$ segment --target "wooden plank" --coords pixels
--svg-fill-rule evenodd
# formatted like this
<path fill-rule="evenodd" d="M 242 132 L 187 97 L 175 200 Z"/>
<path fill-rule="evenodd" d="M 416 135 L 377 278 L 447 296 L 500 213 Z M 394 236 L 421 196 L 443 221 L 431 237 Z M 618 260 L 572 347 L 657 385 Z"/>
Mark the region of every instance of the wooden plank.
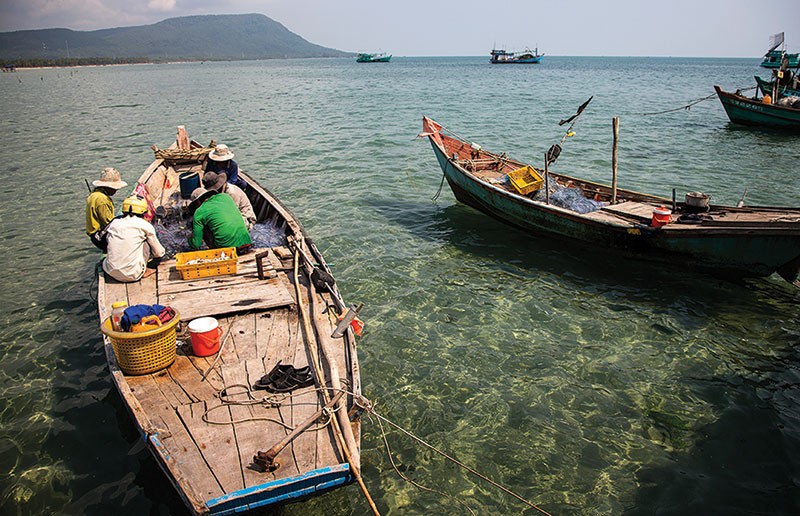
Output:
<path fill-rule="evenodd" d="M 216 386 L 212 384 L 211 378 L 203 380 L 201 376 L 202 372 L 193 364 L 188 356 L 179 353 L 176 357 L 176 360 L 167 370 L 174 383 L 181 388 L 189 399 L 189 402 L 193 402 L 214 399 L 221 385 L 221 380 Z"/>
<path fill-rule="evenodd" d="M 199 449 L 196 442 L 192 439 L 183 423 L 178 417 L 176 412 L 162 394 L 151 375 L 145 375 L 141 377 L 136 377 L 130 390 L 150 413 L 159 415 L 160 423 L 167 427 L 167 433 L 159 433 L 159 439 L 172 457 L 180 475 L 190 484 L 191 488 L 202 501 L 218 497 L 224 494 L 220 485 L 210 470 Z"/>
<path fill-rule="evenodd" d="M 255 337 L 256 355 L 262 362 L 269 357 L 269 345 L 273 326 L 276 320 L 285 315 L 286 309 L 277 309 L 266 312 L 258 313 L 253 315 L 254 323 Z"/>
<path fill-rule="evenodd" d="M 205 295 L 200 297 L 196 291 L 184 292 L 162 295 L 158 296 L 158 302 L 163 305 L 168 305 L 179 311 L 183 320 L 190 320 L 197 317 L 222 315 L 257 309 L 264 309 L 288 305 L 293 302 L 292 298 L 278 278 L 255 283 L 245 291 L 237 286 L 207 289 Z"/>
<path fill-rule="evenodd" d="M 136 282 L 126 283 L 127 294 L 130 307 L 137 304 L 144 304 L 151 305 L 157 303 L 156 286 L 156 275 L 154 274 Z"/>
<path fill-rule="evenodd" d="M 277 418 L 277 413 L 275 409 L 268 410 L 262 405 L 241 405 L 231 404 L 230 409 L 232 418 L 235 422 L 234 429 L 242 474 L 245 487 L 252 487 L 277 478 L 272 472 L 262 472 L 260 468 L 252 462 L 252 458 L 259 450 L 266 449 L 265 444 L 270 440 L 269 436 L 282 436 L 279 425 L 265 420 L 254 420 L 255 417 L 264 418 L 268 417 Z M 252 383 L 246 371 L 245 361 L 238 364 L 223 366 L 222 373 L 226 388 L 231 388 L 231 392 L 241 392 L 236 401 L 245 401 L 249 399 L 244 391 L 236 386 L 248 386 Z M 263 370 L 262 366 L 255 364 L 255 371 Z M 288 467 L 284 468 L 284 472 L 291 471 Z"/>
<path fill-rule="evenodd" d="M 178 413 L 193 440 L 197 445 L 205 460 L 215 477 L 226 493 L 244 488 L 238 455 L 229 452 L 236 444 L 232 424 L 209 424 L 203 421 L 203 415 L 208 411 L 209 420 L 222 423 L 231 421 L 230 410 L 217 399 L 212 399 L 178 407 Z"/>
<path fill-rule="evenodd" d="M 237 356 L 242 360 L 248 360 L 258 358 L 256 342 L 256 324 L 255 320 L 258 314 L 249 314 L 245 316 L 237 316 L 232 328 L 231 335 L 232 340 L 236 349 Z"/>

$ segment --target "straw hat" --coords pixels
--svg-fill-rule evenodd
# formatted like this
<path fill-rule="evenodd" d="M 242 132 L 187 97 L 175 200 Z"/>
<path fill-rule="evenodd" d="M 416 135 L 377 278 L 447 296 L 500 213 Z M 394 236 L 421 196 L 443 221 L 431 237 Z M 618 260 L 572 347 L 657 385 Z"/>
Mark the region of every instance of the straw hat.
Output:
<path fill-rule="evenodd" d="M 199 187 L 192 191 L 190 198 L 190 203 L 187 209 L 190 214 L 193 214 L 196 210 L 202 203 L 205 200 L 209 197 L 217 193 L 215 190 L 208 190 L 202 187 Z"/>
<path fill-rule="evenodd" d="M 221 173 L 217 173 L 213 171 L 207 171 L 204 175 L 202 180 L 203 186 L 207 189 L 211 190 L 220 191 L 227 181 L 227 174 L 223 172 Z"/>
<path fill-rule="evenodd" d="M 234 153 L 230 151 L 227 145 L 223 144 L 218 144 L 208 155 L 209 159 L 216 161 L 226 161 L 231 159 L 234 157 Z"/>
<path fill-rule="evenodd" d="M 101 170 L 100 180 L 95 180 L 92 184 L 96 187 L 108 187 L 117 190 L 127 186 L 127 183 L 121 180 L 121 176 L 119 171 L 112 167 L 108 167 Z"/>

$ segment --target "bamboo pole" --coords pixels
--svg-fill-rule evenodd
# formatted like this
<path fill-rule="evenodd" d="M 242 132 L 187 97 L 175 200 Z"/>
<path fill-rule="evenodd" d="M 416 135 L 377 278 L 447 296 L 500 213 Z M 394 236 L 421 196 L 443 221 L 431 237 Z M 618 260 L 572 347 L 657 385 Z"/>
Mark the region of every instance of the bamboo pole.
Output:
<path fill-rule="evenodd" d="M 619 126 L 619 117 L 613 117 L 612 121 L 613 135 L 612 158 L 612 195 L 611 204 L 617 204 L 617 183 L 618 161 L 618 148 Z"/>
<path fill-rule="evenodd" d="M 548 168 L 548 154 L 549 153 L 545 152 L 544 161 L 545 187 L 546 193 L 545 191 L 546 203 L 548 206 L 550 203 L 549 177 Z"/>
<path fill-rule="evenodd" d="M 328 392 L 323 369 L 315 343 L 319 343 L 328 364 L 331 377 L 331 389 L 336 390 L 341 388 L 338 373 L 338 369 L 327 348 L 322 341 L 322 331 L 317 335 L 311 327 L 308 313 L 302 300 L 299 278 L 299 261 L 300 255 L 298 251 L 300 243 L 296 241 L 294 259 L 294 280 L 298 306 L 299 306 L 308 345 L 317 379 L 322 387 L 321 392 L 326 404 L 332 400 Z M 342 410 L 335 410 L 335 414 L 331 420 L 335 434 L 339 441 L 343 452 L 353 474 L 374 514 L 380 516 L 379 512 L 369 493 L 361 475 L 360 468 L 354 457 L 358 455 L 358 450 L 345 407 L 341 407 Z M 317 293 L 309 276 L 309 295 L 312 302 Z M 340 399 L 338 404 L 342 403 Z"/>

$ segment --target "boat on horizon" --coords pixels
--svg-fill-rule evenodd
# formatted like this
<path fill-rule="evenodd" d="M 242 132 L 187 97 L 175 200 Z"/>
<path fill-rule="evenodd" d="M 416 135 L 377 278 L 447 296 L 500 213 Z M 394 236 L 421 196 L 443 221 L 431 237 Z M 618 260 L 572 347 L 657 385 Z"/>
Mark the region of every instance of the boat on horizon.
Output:
<path fill-rule="evenodd" d="M 356 62 L 361 63 L 387 63 L 391 61 L 392 55 L 384 52 L 378 53 L 360 53 L 357 55 Z"/>
<path fill-rule="evenodd" d="M 160 261 L 157 273 L 133 283 L 119 283 L 99 270 L 97 300 L 108 367 L 115 386 L 145 444 L 192 514 L 237 514 L 312 497 L 360 479 L 360 414 L 354 400 L 360 396 L 361 385 L 354 331 L 337 318 L 347 310 L 326 261 L 292 212 L 249 174 L 240 172 L 258 221 L 254 229 L 268 235 L 268 244 L 254 238 L 254 251 L 237 257 L 235 251 L 222 256 L 217 250 L 202 251 L 206 265 L 172 259 Z M 182 193 L 190 178 L 203 173 L 205 157 L 212 149 L 182 136 L 180 127 L 178 141 L 162 151 L 154 147 L 156 158 L 140 177 L 135 192 L 147 198 L 159 238 L 164 243 L 167 232 L 185 225 L 183 213 L 190 201 Z M 109 317 L 114 302 L 168 306 L 177 313 L 171 329 L 165 326 L 139 333 L 125 333 L 113 330 Z M 186 323 L 207 318 L 217 319 L 219 344 L 215 354 L 198 353 Z M 303 372 L 300 384 L 285 375 Z M 272 390 L 255 390 L 259 384 Z M 175 241 L 185 242 L 185 235 Z"/>
<path fill-rule="evenodd" d="M 784 32 L 780 32 L 772 35 L 770 38 L 770 47 L 759 66 L 772 69 L 787 68 L 796 68 L 800 67 L 800 53 L 786 53 L 785 44 Z"/>
<path fill-rule="evenodd" d="M 793 132 L 800 132 L 800 98 L 794 97 L 781 97 L 773 99 L 766 96 L 749 98 L 737 91 L 733 93 L 723 91 L 719 86 L 715 85 L 715 90 L 731 122 L 742 125 L 763 127 Z"/>
<path fill-rule="evenodd" d="M 736 207 L 710 204 L 710 196 L 697 192 L 687 192 L 684 202 L 648 194 L 620 189 L 558 173 L 547 173 L 498 153 L 487 151 L 480 144 L 461 138 L 424 115 L 422 136 L 427 136 L 443 174 L 457 200 L 528 234 L 562 237 L 596 247 L 625 250 L 647 258 L 739 277 L 765 277 L 776 272 L 784 279 L 800 288 L 800 208 L 760 207 Z"/>
<path fill-rule="evenodd" d="M 490 55 L 490 63 L 495 64 L 539 64 L 545 54 L 543 53 L 539 54 L 537 46 L 533 52 L 528 48 L 521 52 L 509 52 L 504 49 L 492 49 Z"/>

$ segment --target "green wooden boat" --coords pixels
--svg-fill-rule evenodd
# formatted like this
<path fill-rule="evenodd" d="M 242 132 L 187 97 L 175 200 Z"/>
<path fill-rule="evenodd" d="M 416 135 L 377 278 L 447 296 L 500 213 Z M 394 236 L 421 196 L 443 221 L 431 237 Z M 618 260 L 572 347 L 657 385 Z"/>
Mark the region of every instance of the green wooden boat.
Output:
<path fill-rule="evenodd" d="M 800 286 L 800 208 L 718 206 L 696 202 L 699 197 L 690 193 L 683 202 L 622 189 L 617 189 L 616 202 L 612 204 L 613 190 L 608 186 L 561 174 L 548 173 L 547 190 L 565 189 L 577 194 L 586 203 L 594 203 L 595 209 L 584 213 L 555 205 L 554 196 L 548 196 L 538 182 L 534 182 L 534 191 L 523 196 L 508 179 L 526 164 L 486 150 L 479 145 L 458 137 L 427 117 L 423 117 L 423 131 L 419 136 L 427 136 L 446 179 L 457 200 L 527 233 L 574 239 L 590 245 L 594 251 L 598 246 L 629 250 L 651 258 L 736 276 L 767 276 L 776 272 L 786 280 Z M 541 177 L 544 172 L 534 169 Z"/>
<path fill-rule="evenodd" d="M 356 62 L 361 63 L 389 63 L 393 55 L 385 53 L 359 53 L 357 57 Z"/>
<path fill-rule="evenodd" d="M 800 85 L 796 82 L 791 82 L 787 84 L 783 84 L 779 83 L 778 90 L 778 98 L 785 96 L 796 96 L 800 97 Z M 759 89 L 763 95 L 773 96 L 774 80 L 770 80 L 764 79 L 758 76 L 754 76 Z"/>
<path fill-rule="evenodd" d="M 766 104 L 763 100 L 748 98 L 738 93 L 731 93 L 723 91 L 720 87 L 715 85 L 715 90 L 731 122 L 745 125 L 775 128 L 795 132 L 800 132 L 800 106 L 792 107 L 798 103 L 788 98 L 778 99 L 778 102 L 786 102 L 787 106 L 776 103 Z"/>
<path fill-rule="evenodd" d="M 800 54 L 796 53 L 786 53 L 782 50 L 770 50 L 764 57 L 764 58 L 760 65 L 762 67 L 775 69 L 780 68 L 783 58 L 785 57 L 789 68 L 795 68 L 800 67 Z"/>

